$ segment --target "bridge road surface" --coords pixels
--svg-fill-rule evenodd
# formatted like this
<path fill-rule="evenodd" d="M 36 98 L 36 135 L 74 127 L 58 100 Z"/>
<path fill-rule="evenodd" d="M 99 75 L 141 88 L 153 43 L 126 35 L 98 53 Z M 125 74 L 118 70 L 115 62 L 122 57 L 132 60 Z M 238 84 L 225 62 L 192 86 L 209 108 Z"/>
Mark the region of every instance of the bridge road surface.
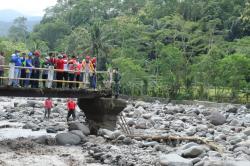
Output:
<path fill-rule="evenodd" d="M 11 97 L 43 97 L 62 98 L 73 98 L 92 99 L 104 97 L 111 98 L 112 96 L 112 90 L 110 89 L 95 90 L 89 89 L 66 89 L 60 88 L 62 89 L 44 88 L 23 88 L 5 87 L 0 87 L 0 96 Z"/>

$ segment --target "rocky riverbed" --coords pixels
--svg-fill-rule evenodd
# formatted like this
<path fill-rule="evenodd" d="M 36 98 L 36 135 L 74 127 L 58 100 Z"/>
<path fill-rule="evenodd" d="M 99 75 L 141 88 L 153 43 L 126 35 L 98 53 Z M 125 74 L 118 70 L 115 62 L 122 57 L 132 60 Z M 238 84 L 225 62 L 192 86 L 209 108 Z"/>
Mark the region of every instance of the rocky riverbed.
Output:
<path fill-rule="evenodd" d="M 157 101 L 151 103 L 147 103 L 142 101 L 128 101 L 127 106 L 122 113 L 128 126 L 133 136 L 127 136 L 118 123 L 115 131 L 110 131 L 106 129 L 100 129 L 97 135 L 91 135 L 84 115 L 78 107 L 77 112 L 77 120 L 73 122 L 67 123 L 66 118 L 67 111 L 64 99 L 54 99 L 55 108 L 52 110 L 51 119 L 43 119 L 43 99 L 39 98 L 0 98 L 0 165 L 8 166 L 17 165 L 35 165 L 39 166 L 48 165 L 81 165 L 116 165 L 125 166 L 129 165 L 146 166 L 150 165 L 183 166 L 250 166 L 250 107 L 243 105 L 239 106 L 227 105 L 206 107 L 200 104 L 192 105 L 184 105 L 164 104 Z M 170 136 L 190 138 L 195 137 L 206 141 L 209 144 L 203 144 L 199 141 L 192 141 L 176 139 L 167 140 L 163 139 Z M 155 140 L 155 136 L 162 137 Z M 213 147 L 208 145 L 213 144 Z"/>

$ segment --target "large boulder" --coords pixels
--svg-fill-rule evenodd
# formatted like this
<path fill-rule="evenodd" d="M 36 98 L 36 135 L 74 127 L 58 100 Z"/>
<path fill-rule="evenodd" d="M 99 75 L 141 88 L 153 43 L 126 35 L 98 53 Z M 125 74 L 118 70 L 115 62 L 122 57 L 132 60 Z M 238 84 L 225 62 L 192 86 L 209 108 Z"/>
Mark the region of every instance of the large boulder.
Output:
<path fill-rule="evenodd" d="M 89 136 L 90 132 L 89 128 L 85 125 L 79 122 L 73 122 L 69 123 L 69 131 L 74 130 L 78 130 L 82 131 L 83 134 L 87 136 L 88 134 Z"/>
<path fill-rule="evenodd" d="M 161 165 L 162 166 L 191 166 L 193 165 L 191 161 L 180 156 L 176 154 L 166 154 L 168 155 L 164 155 L 160 156 L 160 158 L 159 162 Z"/>
<path fill-rule="evenodd" d="M 82 132 L 83 131 L 77 130 L 73 130 L 71 131 L 69 132 L 73 134 L 74 134 L 80 137 L 82 141 L 83 142 L 87 142 L 87 138 L 86 137 Z"/>
<path fill-rule="evenodd" d="M 60 145 L 76 145 L 80 144 L 81 140 L 81 138 L 77 135 L 70 133 L 59 133 L 61 134 L 57 134 L 56 137 L 56 143 Z"/>
<path fill-rule="evenodd" d="M 223 115 L 219 112 L 213 111 L 209 117 L 210 123 L 213 123 L 211 124 L 218 126 L 216 125 L 221 125 L 225 123 L 226 121 L 226 119 L 224 115 Z"/>

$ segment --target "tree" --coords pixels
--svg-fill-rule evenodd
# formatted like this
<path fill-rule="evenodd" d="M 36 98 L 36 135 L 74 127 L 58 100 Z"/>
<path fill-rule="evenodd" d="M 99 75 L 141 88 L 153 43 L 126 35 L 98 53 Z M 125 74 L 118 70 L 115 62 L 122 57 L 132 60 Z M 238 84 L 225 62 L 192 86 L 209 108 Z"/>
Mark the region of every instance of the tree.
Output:
<path fill-rule="evenodd" d="M 8 35 L 11 40 L 17 42 L 24 42 L 25 44 L 28 34 L 27 27 L 26 22 L 27 24 L 27 18 L 23 17 L 19 17 L 15 19 L 12 26 L 10 27 L 9 31 L 9 35 Z"/>

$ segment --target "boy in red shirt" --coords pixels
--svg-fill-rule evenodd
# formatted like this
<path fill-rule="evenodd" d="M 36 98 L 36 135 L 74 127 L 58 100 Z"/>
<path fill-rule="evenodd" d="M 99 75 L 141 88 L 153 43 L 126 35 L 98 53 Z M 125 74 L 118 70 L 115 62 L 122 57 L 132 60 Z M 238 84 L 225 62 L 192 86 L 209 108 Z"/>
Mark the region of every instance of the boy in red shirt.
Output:
<path fill-rule="evenodd" d="M 75 119 L 75 112 L 76 104 L 72 99 L 68 99 L 67 106 L 68 110 L 67 121 L 68 122 L 70 116 L 72 115 L 74 121 Z"/>
<path fill-rule="evenodd" d="M 50 97 L 48 97 L 45 101 L 44 105 L 45 111 L 44 119 L 45 119 L 47 114 L 48 114 L 48 120 L 50 117 L 50 113 L 53 106 L 53 105 L 52 101 Z"/>

